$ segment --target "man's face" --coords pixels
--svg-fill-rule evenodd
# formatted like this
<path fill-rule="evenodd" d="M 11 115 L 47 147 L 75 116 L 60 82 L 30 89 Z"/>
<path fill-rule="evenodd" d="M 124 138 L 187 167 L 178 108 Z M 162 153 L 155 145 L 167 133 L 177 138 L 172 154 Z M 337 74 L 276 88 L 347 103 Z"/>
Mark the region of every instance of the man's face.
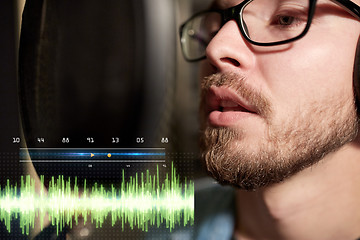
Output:
<path fill-rule="evenodd" d="M 317 162 L 329 153 L 336 150 L 356 137 L 358 129 L 353 90 L 353 72 L 356 47 L 360 32 L 359 22 L 344 10 L 328 0 L 319 0 L 310 30 L 304 38 L 284 45 L 269 47 L 260 47 L 249 44 L 241 35 L 237 25 L 234 21 L 227 22 L 209 43 L 206 52 L 207 59 L 203 63 L 202 97 L 201 106 L 203 136 L 202 140 L 203 156 L 209 172 L 220 182 L 233 185 L 245 189 L 254 189 L 278 182 Z M 226 8 L 239 4 L 241 1 L 230 0 L 217 2 L 220 7 Z"/>

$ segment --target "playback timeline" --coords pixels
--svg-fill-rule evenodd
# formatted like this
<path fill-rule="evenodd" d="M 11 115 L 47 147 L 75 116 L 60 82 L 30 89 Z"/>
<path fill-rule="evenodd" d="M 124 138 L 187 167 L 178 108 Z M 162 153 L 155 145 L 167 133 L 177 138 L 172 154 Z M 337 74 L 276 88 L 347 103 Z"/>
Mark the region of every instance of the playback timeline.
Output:
<path fill-rule="evenodd" d="M 80 149 L 72 148 L 20 148 L 20 162 L 49 162 L 47 163 L 56 162 L 74 162 L 72 163 L 87 162 L 89 163 L 94 162 L 114 162 L 122 163 L 126 162 L 135 163 L 165 163 L 165 148 L 135 148 L 131 149 L 127 148 L 84 148 Z"/>

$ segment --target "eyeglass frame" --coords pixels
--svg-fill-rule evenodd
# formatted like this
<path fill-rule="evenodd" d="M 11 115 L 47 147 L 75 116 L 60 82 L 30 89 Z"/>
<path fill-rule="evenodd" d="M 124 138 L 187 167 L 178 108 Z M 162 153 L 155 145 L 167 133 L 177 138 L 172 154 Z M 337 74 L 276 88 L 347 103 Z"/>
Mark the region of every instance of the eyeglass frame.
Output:
<path fill-rule="evenodd" d="M 261 46 L 274 46 L 288 43 L 299 39 L 305 36 L 309 29 L 315 12 L 317 0 L 309 0 L 309 9 L 307 22 L 305 27 L 301 34 L 297 36 L 290 39 L 275 42 L 263 43 L 256 42 L 250 39 L 245 31 L 246 27 L 244 26 L 243 13 L 244 8 L 254 0 L 243 0 L 240 4 L 223 10 L 219 9 L 213 9 L 202 11 L 197 13 L 191 17 L 181 25 L 179 29 L 180 39 L 181 40 L 183 36 L 183 30 L 186 24 L 194 19 L 200 15 L 207 13 L 211 13 L 216 12 L 221 15 L 221 24 L 219 30 L 229 21 L 233 19 L 236 23 L 243 37 L 250 43 L 254 45 Z M 346 11 L 359 20 L 360 20 L 360 6 L 349 0 L 329 0 L 344 8 Z M 206 55 L 195 59 L 191 59 L 187 58 L 183 47 L 181 42 L 181 46 L 182 52 L 184 57 L 187 61 L 192 62 L 198 61 L 206 58 Z"/>

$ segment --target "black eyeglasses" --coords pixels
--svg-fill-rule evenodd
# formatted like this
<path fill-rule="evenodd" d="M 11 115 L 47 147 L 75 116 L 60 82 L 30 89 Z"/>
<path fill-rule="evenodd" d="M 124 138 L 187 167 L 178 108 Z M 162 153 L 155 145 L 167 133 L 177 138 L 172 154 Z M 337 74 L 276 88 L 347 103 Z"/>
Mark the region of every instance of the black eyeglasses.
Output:
<path fill-rule="evenodd" d="M 289 43 L 303 37 L 309 30 L 315 10 L 317 0 L 246 0 L 233 7 L 223 10 L 210 10 L 197 13 L 184 23 L 180 28 L 180 37 L 183 54 L 186 60 L 191 61 L 196 61 L 205 58 L 205 51 L 208 44 L 224 24 L 230 20 L 235 20 L 242 34 L 246 40 L 252 44 L 260 46 L 271 46 Z M 360 7 L 356 4 L 349 0 L 330 0 L 342 7 L 352 15 L 360 20 Z"/>

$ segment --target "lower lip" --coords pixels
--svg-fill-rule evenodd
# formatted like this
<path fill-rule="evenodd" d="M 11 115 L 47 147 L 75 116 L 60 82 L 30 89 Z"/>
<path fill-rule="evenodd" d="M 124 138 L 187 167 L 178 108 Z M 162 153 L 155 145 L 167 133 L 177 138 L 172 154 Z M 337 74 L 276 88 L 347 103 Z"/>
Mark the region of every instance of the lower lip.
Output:
<path fill-rule="evenodd" d="M 211 111 L 209 115 L 209 121 L 210 125 L 218 127 L 223 127 L 232 126 L 236 124 L 240 121 L 253 116 L 256 116 L 257 114 L 249 112 L 241 111 L 229 111 L 225 112 L 217 111 Z"/>

